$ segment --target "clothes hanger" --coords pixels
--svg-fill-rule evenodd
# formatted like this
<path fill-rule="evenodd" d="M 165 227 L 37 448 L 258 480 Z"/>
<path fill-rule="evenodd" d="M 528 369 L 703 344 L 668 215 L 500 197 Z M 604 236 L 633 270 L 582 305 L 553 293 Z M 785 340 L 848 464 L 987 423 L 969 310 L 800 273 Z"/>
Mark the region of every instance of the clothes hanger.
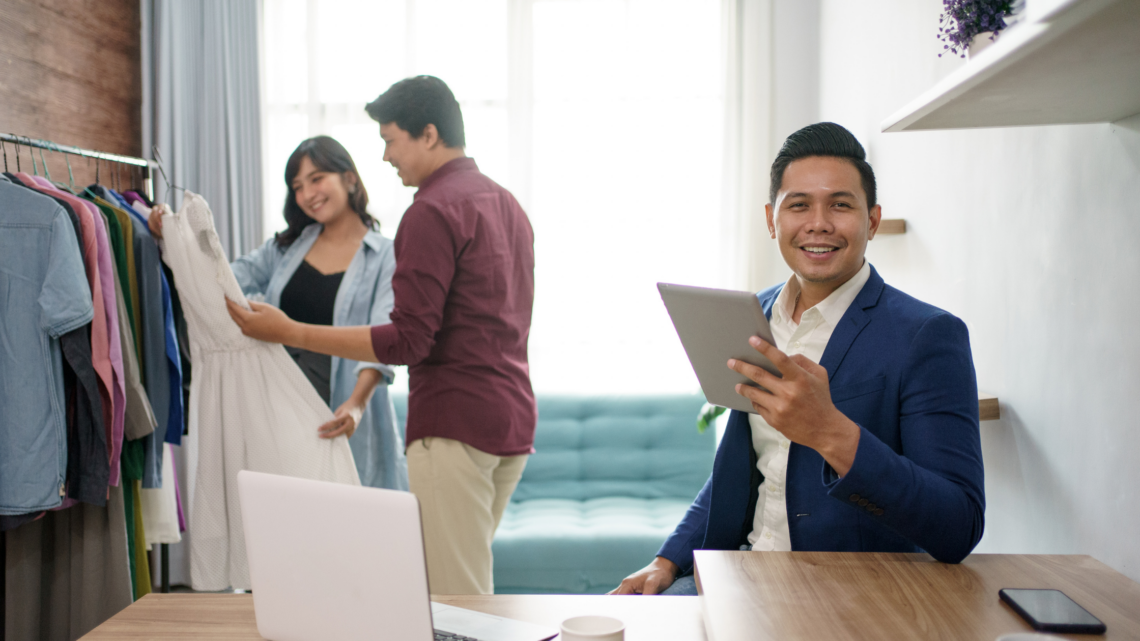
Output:
<path fill-rule="evenodd" d="M 64 153 L 65 160 L 68 168 L 69 176 L 69 190 L 73 193 L 75 193 L 75 188 L 74 178 L 70 161 L 70 155 Z"/>
<path fill-rule="evenodd" d="M 41 164 L 44 172 L 44 177 L 51 183 L 52 179 L 43 154 L 43 150 L 41 147 L 39 150 Z"/>
<path fill-rule="evenodd" d="M 69 179 L 69 183 L 65 184 L 61 182 L 52 182 L 59 190 L 68 191 L 73 194 L 75 193 L 75 188 L 73 174 L 69 154 L 65 153 L 57 146 L 53 143 L 51 143 L 53 150 L 63 156 L 68 169 Z"/>
<path fill-rule="evenodd" d="M 8 160 L 6 147 L 3 140 L 0 140 L 0 150 L 3 154 L 4 168 L 4 172 L 7 173 L 9 172 L 8 164 Z"/>
<path fill-rule="evenodd" d="M 18 142 L 15 143 L 15 153 L 17 173 L 21 172 L 20 159 L 19 154 L 20 146 Z"/>
<path fill-rule="evenodd" d="M 163 199 L 165 202 L 169 202 L 171 193 L 175 189 L 179 189 L 186 193 L 186 188 L 174 185 L 169 179 L 164 169 L 164 162 L 160 153 L 156 145 L 152 145 L 152 150 L 155 157 L 158 168 L 162 176 L 168 187 Z"/>
<path fill-rule="evenodd" d="M 92 190 L 90 186 L 86 186 L 80 194 L 81 195 L 87 194 L 92 200 L 94 200 L 101 197 Z M 96 172 L 94 185 L 99 185 L 100 177 L 100 173 L 99 158 L 95 157 Z M 92 158 L 88 157 L 88 166 Z"/>

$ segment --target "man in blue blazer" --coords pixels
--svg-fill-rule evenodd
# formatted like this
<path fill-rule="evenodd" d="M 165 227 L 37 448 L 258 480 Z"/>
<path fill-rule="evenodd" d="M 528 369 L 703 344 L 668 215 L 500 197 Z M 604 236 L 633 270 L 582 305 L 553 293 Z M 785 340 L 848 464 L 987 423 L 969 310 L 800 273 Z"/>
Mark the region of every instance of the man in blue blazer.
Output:
<path fill-rule="evenodd" d="M 876 201 L 874 175 L 857 140 L 840 125 L 819 122 L 790 135 L 773 164 L 770 203 L 766 207 L 768 227 L 793 275 L 787 282 L 757 294 L 772 324 L 776 346 L 753 337 L 753 346 L 777 365 L 782 378 L 738 360 L 726 364 L 764 388 L 739 385 L 736 390 L 752 402 L 754 414 L 733 411 L 716 457 L 712 475 L 654 561 L 622 582 L 614 593 L 696 593 L 691 575 L 694 549 L 913 552 L 926 551 L 941 562 L 956 563 L 965 558 L 981 539 L 984 526 L 984 493 L 976 382 L 967 330 L 961 319 L 888 286 L 863 256 L 878 226 L 882 212 Z"/>

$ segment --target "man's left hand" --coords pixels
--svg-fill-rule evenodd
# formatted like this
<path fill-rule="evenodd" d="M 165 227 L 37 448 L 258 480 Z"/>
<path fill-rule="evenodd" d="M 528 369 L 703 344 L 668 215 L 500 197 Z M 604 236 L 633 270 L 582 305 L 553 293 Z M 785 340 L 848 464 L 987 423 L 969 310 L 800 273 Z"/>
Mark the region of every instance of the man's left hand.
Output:
<path fill-rule="evenodd" d="M 250 310 L 246 310 L 236 303 L 226 298 L 227 309 L 231 317 L 245 335 L 259 340 L 296 346 L 298 336 L 300 332 L 300 324 L 290 318 L 279 309 L 271 305 L 249 301 Z"/>
<path fill-rule="evenodd" d="M 735 359 L 729 360 L 728 366 L 761 386 L 764 390 L 748 385 L 738 384 L 735 391 L 750 400 L 755 411 L 770 425 L 792 441 L 810 447 L 820 453 L 841 477 L 847 473 L 854 461 L 860 434 L 859 427 L 839 411 L 831 401 L 828 377 L 826 369 L 802 355 L 789 356 L 773 345 L 753 336 L 749 342 L 755 349 L 770 360 L 782 374 L 780 378 L 757 366 Z"/>

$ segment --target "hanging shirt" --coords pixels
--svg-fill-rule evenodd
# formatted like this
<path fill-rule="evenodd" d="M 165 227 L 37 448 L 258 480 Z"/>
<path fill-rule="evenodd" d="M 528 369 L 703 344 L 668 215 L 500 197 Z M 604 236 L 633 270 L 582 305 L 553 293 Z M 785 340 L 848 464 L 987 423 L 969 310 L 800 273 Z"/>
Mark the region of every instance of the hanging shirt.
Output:
<path fill-rule="evenodd" d="M 818 304 L 802 312 L 799 324 L 793 321 L 793 315 L 801 289 L 797 277 L 792 276 L 777 297 L 772 309 L 770 324 L 776 347 L 790 356 L 801 354 L 817 364 L 821 358 L 833 331 L 870 276 L 870 265 L 865 261 L 862 268 L 850 279 Z M 749 414 L 753 445 L 757 458 L 757 468 L 765 479 L 760 483 L 752 531 L 747 538 L 755 551 L 788 551 L 792 550 L 786 503 L 786 474 L 791 442 L 757 414 Z"/>
<path fill-rule="evenodd" d="M 120 341 L 122 348 L 123 375 L 125 399 L 124 440 L 131 441 L 141 439 L 154 431 L 157 423 L 141 381 L 130 312 L 127 306 L 128 294 L 120 275 L 124 271 L 119 268 L 127 263 L 123 247 L 124 243 L 118 221 L 113 215 L 109 215 L 100 208 L 100 213 L 107 225 L 112 248 L 115 259 L 115 267 L 112 271 L 113 286 L 119 321 Z"/>
<path fill-rule="evenodd" d="M 170 415 L 170 371 L 167 361 L 162 289 L 162 272 L 158 246 L 150 235 L 146 222 L 132 210 L 128 212 L 121 207 L 123 201 L 114 191 L 100 185 L 92 185 L 87 189 L 99 195 L 95 200 L 96 204 L 111 210 L 120 222 L 124 231 L 124 244 L 127 249 L 129 274 L 131 285 L 132 315 L 135 321 L 135 340 L 143 385 L 158 424 L 153 433 L 143 437 L 143 442 L 129 447 L 141 447 L 143 456 L 142 483 L 145 488 L 161 487 L 162 445 Z M 129 240 L 125 235 L 130 229 Z"/>
<path fill-rule="evenodd" d="M 67 463 L 67 438 L 61 336 L 90 323 L 95 314 L 75 231 L 64 209 L 53 200 L 4 179 L 0 181 L 0 319 L 0 346 L 0 427 L 0 514 L 13 515 L 53 508 L 62 503 Z"/>
<path fill-rule="evenodd" d="M 183 365 L 180 346 L 176 326 L 176 318 L 173 289 L 170 284 L 172 278 L 167 275 L 168 268 L 160 262 L 161 272 L 160 276 L 162 292 L 163 320 L 166 353 L 170 387 L 168 420 L 164 439 L 167 443 L 180 445 L 185 423 L 183 384 Z M 137 218 L 145 224 L 151 212 L 150 206 L 146 204 L 137 193 L 130 191 L 122 198 L 130 203 L 132 213 L 137 214 Z M 118 195 L 112 190 L 108 190 L 113 194 Z"/>
<path fill-rule="evenodd" d="M 163 215 L 163 259 L 172 269 L 186 316 L 195 371 L 190 407 L 195 427 L 198 456 L 190 515 L 191 584 L 196 590 L 249 589 L 250 583 L 236 479 L 238 471 L 245 469 L 288 476 L 360 485 L 347 438 L 320 439 L 316 428 L 334 417 L 282 346 L 246 338 L 228 315 L 225 298 L 249 308 L 225 256 L 207 204 L 201 197 L 187 191 L 180 213 Z"/>
<path fill-rule="evenodd" d="M 101 389 L 99 375 L 94 366 L 91 324 L 87 324 L 64 334 L 59 338 L 62 351 L 68 437 L 68 449 L 66 499 L 57 510 L 69 507 L 79 500 L 96 505 L 105 505 L 107 481 L 109 477 L 109 460 L 107 454 L 107 434 L 110 412 L 105 410 L 104 401 L 110 404 L 109 389 Z M 49 193 L 45 194 L 64 209 L 74 229 L 90 292 L 94 274 L 87 271 L 94 268 L 96 258 L 94 233 L 89 220 L 85 226 L 79 213 L 88 214 L 87 210 L 81 206 L 78 213 L 67 200 Z M 37 181 L 40 177 L 20 173 L 7 175 L 13 184 L 21 185 L 37 193 L 45 193 Z M 97 309 L 92 319 L 102 320 L 103 309 Z"/>

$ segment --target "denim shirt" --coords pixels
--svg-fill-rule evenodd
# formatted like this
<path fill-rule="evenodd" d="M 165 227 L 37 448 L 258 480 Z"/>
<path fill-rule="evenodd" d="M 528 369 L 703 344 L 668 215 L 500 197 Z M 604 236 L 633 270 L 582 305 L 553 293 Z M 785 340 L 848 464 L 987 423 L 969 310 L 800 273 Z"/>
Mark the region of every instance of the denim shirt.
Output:
<path fill-rule="evenodd" d="M 367 363 L 332 357 L 330 382 L 331 391 L 330 406 L 334 410 L 348 399 L 355 387 L 359 373 L 366 368 L 376 369 L 382 376 L 355 432 L 349 440 L 362 484 L 373 487 L 406 490 L 408 485 L 403 439 L 398 431 L 388 386 L 394 379 L 394 369 L 387 364 Z M 391 278 L 396 266 L 393 242 L 370 229 L 344 275 L 335 298 L 333 320 L 335 326 L 379 325 L 389 323 L 389 314 L 395 306 Z M 281 249 L 273 238 L 249 254 L 234 261 L 231 265 L 238 282 L 247 296 L 262 295 L 267 303 L 279 307 L 281 293 L 315 242 L 324 227 L 319 224 L 310 224 L 289 247 Z"/>
<path fill-rule="evenodd" d="M 50 198 L 0 178 L 0 319 L 0 470 L 0 515 L 18 515 L 60 506 L 68 456 L 62 357 L 59 337 L 92 321 L 94 309 L 80 253 L 77 237 L 65 210 Z"/>

